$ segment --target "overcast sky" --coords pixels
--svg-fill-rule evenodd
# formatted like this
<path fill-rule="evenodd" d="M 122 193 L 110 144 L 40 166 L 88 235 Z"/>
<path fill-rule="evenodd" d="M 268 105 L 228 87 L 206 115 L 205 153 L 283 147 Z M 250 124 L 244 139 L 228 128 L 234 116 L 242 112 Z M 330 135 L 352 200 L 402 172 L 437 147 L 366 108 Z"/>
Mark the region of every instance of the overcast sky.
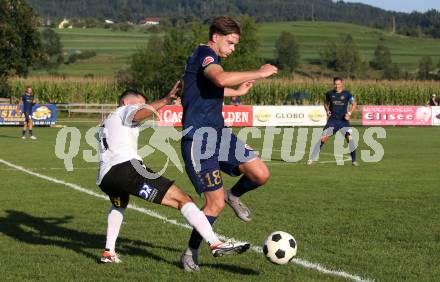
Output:
<path fill-rule="evenodd" d="M 440 0 L 346 0 L 343 2 L 354 2 L 363 3 L 381 8 L 386 10 L 390 10 L 402 12 L 410 12 L 414 11 L 425 12 L 430 9 L 435 9 L 440 11 Z"/>

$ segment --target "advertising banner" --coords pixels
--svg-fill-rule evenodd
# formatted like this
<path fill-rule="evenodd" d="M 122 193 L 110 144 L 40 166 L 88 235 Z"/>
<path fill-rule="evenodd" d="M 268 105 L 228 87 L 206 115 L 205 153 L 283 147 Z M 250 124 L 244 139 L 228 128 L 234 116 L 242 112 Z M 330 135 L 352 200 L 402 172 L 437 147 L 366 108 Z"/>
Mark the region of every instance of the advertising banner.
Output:
<path fill-rule="evenodd" d="M 225 126 L 252 126 L 253 118 L 252 110 L 253 106 L 224 106 L 222 112 L 225 122 Z M 158 126 L 182 126 L 183 107 L 179 106 L 173 106 L 166 106 L 162 108 L 158 111 L 160 118 L 158 121 Z"/>
<path fill-rule="evenodd" d="M 32 113 L 32 117 L 33 125 L 52 125 L 56 123 L 57 116 L 56 105 L 52 104 L 37 104 L 33 106 Z M 25 120 L 25 115 L 22 113 L 21 108 L 19 112 L 16 111 L 16 104 L 0 104 L 0 125 L 19 125 L 23 124 Z"/>
<path fill-rule="evenodd" d="M 254 117 L 253 118 L 254 121 L 253 126 L 325 126 L 327 119 L 325 110 L 323 106 L 254 106 L 253 113 Z"/>
<path fill-rule="evenodd" d="M 432 111 L 432 125 L 436 126 L 440 126 L 440 106 L 438 107 L 431 107 Z"/>
<path fill-rule="evenodd" d="M 432 115 L 430 107 L 416 106 L 364 106 L 362 110 L 362 124 L 368 126 L 388 126 L 386 125 L 394 126 L 392 125 L 401 126 L 427 126 L 432 125 Z"/>

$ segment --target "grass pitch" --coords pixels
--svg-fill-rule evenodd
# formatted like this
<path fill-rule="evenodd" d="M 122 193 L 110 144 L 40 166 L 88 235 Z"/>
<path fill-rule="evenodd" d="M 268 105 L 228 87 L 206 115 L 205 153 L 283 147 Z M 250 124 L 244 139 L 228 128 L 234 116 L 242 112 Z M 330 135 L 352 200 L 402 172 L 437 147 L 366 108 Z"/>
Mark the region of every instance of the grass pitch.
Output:
<path fill-rule="evenodd" d="M 360 162 L 360 167 L 353 168 L 348 161 L 342 166 L 337 166 L 332 155 L 332 142 L 325 146 L 318 164 L 309 167 L 305 164 L 307 157 L 296 163 L 286 163 L 280 160 L 281 137 L 276 135 L 272 160 L 267 162 L 272 174 L 269 184 L 243 197 L 253 212 L 253 220 L 248 223 L 240 222 L 228 206 L 215 225 L 216 232 L 225 236 L 248 241 L 257 246 L 261 246 L 267 235 L 276 230 L 282 230 L 293 234 L 298 243 L 298 258 L 313 263 L 317 263 L 329 270 L 337 270 L 366 279 L 381 281 L 436 281 L 440 275 L 440 236 L 439 145 L 439 128 L 396 128 L 388 127 L 386 139 L 377 139 L 386 153 L 379 163 Z M 83 161 L 83 150 L 93 150 L 85 141 L 85 132 L 97 123 L 68 123 L 69 126 L 76 126 L 82 133 L 78 156 L 73 159 L 74 171 L 65 171 L 63 161 L 57 158 L 54 149 L 59 128 L 37 128 L 33 131 L 39 140 L 21 140 L 19 127 L 0 127 L 0 180 L 0 248 L 1 252 L 0 271 L 4 281 L 132 281 L 137 280 L 160 281 L 342 281 L 347 279 L 291 263 L 283 266 L 274 265 L 265 260 L 263 254 L 253 251 L 235 257 L 213 258 L 205 245 L 201 250 L 201 273 L 185 273 L 179 266 L 179 257 L 186 244 L 191 230 L 134 210 L 127 210 L 117 246 L 124 263 L 116 265 L 99 265 L 98 260 L 104 246 L 108 201 L 70 188 L 64 184 L 54 183 L 51 178 L 74 184 L 100 195 L 104 195 L 95 184 L 97 164 Z M 165 173 L 194 198 L 199 207 L 203 202 L 194 191 L 186 175 L 170 164 Z M 132 199 L 132 203 L 155 212 L 179 223 L 184 223 L 183 217 L 177 211 Z M 144 159 L 151 168 L 162 169 L 168 157 L 158 151 Z M 5 164 L 5 161 L 51 179 L 42 179 Z M 263 139 L 247 140 L 257 150 L 262 148 Z M 151 131 L 141 133 L 141 147 L 147 144 Z M 225 176 L 225 185 L 230 187 L 236 180 Z M 179 144 L 173 140 L 172 144 L 180 158 Z M 362 140 L 359 150 L 369 150 Z M 306 152 L 310 145 L 311 129 Z M 358 128 L 362 136 L 365 128 Z"/>

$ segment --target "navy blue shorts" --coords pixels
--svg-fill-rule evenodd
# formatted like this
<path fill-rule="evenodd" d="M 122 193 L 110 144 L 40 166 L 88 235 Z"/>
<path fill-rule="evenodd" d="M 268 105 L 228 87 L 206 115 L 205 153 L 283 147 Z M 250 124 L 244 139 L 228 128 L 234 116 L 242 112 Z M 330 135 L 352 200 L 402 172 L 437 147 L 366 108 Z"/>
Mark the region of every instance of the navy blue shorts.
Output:
<path fill-rule="evenodd" d="M 326 124 L 323 131 L 323 136 L 331 136 L 335 134 L 339 131 L 345 136 L 351 135 L 352 133 L 351 125 L 350 125 L 349 121 L 343 120 L 339 120 L 329 119 Z"/>
<path fill-rule="evenodd" d="M 182 139 L 181 146 L 182 154 L 185 164 L 185 168 L 188 175 L 196 190 L 200 194 L 206 192 L 218 190 L 223 187 L 221 171 L 231 176 L 238 176 L 242 173 L 238 170 L 239 165 L 251 161 L 257 157 L 254 151 L 242 141 L 237 138 L 229 128 L 224 128 L 221 134 L 214 136 L 207 134 L 203 135 L 203 138 L 189 139 Z"/>
<path fill-rule="evenodd" d="M 32 116 L 32 112 L 24 112 L 25 117 L 25 121 L 28 122 L 31 120 Z"/>

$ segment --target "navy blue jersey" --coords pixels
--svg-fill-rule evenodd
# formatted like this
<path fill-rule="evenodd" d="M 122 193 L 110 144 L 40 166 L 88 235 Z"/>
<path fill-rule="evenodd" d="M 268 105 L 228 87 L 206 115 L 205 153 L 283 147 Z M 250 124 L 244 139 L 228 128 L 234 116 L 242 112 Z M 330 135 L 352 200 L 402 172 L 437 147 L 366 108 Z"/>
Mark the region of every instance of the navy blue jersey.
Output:
<path fill-rule="evenodd" d="M 32 108 L 35 103 L 34 102 L 34 96 L 32 95 L 23 94 L 21 97 L 21 100 L 23 104 L 23 112 L 26 113 L 32 113 Z"/>
<path fill-rule="evenodd" d="M 330 119 L 341 120 L 345 120 L 344 116 L 348 111 L 348 104 L 354 101 L 354 99 L 351 93 L 350 92 L 345 90 L 340 93 L 338 93 L 334 90 L 333 90 L 326 93 L 326 100 L 329 104 L 329 109 L 331 113 Z"/>
<path fill-rule="evenodd" d="M 198 128 L 207 127 L 211 127 L 218 131 L 224 127 L 224 119 L 222 115 L 222 109 L 224 94 L 224 88 L 217 86 L 206 77 L 203 72 L 206 67 L 211 64 L 220 64 L 220 59 L 212 49 L 206 45 L 199 45 L 194 51 L 187 61 L 185 68 L 185 73 L 183 77 L 183 93 L 182 97 L 183 115 L 182 123 L 184 129 L 194 127 L 185 135 L 184 139 L 192 139 L 193 134 Z"/>

